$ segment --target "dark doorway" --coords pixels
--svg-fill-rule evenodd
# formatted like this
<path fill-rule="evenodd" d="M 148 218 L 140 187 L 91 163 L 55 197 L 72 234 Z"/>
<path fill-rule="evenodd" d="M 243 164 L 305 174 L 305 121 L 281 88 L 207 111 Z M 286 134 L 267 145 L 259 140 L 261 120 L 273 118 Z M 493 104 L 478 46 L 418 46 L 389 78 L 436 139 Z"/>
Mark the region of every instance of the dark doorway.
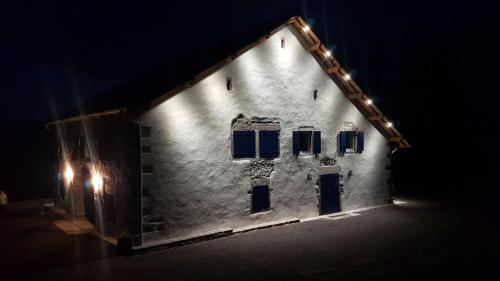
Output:
<path fill-rule="evenodd" d="M 339 178 L 339 174 L 326 174 L 324 175 L 320 175 L 320 215 L 328 214 L 338 212 L 340 211 L 340 205 Z"/>
<path fill-rule="evenodd" d="M 82 166 L 82 181 L 84 185 L 83 188 L 84 200 L 84 204 L 85 216 L 89 222 L 96 224 L 95 223 L 95 214 L 94 189 L 91 183 L 90 182 L 91 176 L 89 170 L 86 166 Z"/>

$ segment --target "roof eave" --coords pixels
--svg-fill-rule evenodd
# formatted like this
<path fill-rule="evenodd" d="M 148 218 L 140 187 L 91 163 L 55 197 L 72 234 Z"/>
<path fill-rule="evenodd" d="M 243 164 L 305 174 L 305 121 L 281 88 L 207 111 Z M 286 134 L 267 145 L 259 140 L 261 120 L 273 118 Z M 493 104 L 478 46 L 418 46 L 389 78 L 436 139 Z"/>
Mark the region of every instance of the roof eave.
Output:
<path fill-rule="evenodd" d="M 125 112 L 128 110 L 127 109 L 123 107 L 121 108 L 117 108 L 115 109 L 98 112 L 82 115 L 66 118 L 53 121 L 45 124 L 45 127 L 48 128 L 51 126 L 55 125 L 59 125 L 65 123 L 83 121 L 102 118 L 107 116 L 120 114 Z"/>

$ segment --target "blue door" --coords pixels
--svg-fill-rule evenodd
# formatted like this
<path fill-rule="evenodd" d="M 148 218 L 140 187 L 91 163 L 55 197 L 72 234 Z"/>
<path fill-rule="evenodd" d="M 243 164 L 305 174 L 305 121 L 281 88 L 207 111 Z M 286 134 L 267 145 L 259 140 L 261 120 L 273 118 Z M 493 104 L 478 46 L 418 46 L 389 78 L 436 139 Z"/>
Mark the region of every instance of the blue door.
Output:
<path fill-rule="evenodd" d="M 338 212 L 340 211 L 340 202 L 339 179 L 339 174 L 325 174 L 320 176 L 320 215 L 328 214 Z"/>

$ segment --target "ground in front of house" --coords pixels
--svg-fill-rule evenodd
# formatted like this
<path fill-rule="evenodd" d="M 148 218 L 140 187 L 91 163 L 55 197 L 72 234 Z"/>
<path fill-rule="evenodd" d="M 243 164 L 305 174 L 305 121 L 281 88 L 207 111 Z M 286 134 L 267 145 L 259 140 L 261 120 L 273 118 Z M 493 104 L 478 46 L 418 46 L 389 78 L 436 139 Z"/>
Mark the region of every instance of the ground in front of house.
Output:
<path fill-rule="evenodd" d="M 10 208 L 0 211 L 0 262 L 1 280 L 368 280 L 493 280 L 499 261 L 500 233 L 494 226 L 498 217 L 485 209 L 425 200 L 415 200 L 404 198 L 405 204 L 368 210 L 338 219 L 326 218 L 253 231 L 183 246 L 150 252 L 129 257 L 118 256 L 113 246 L 91 234 L 72 230 L 70 226 L 61 227 L 61 217 L 54 213 L 45 211 L 41 215 L 41 208 L 34 204 L 24 207 Z"/>

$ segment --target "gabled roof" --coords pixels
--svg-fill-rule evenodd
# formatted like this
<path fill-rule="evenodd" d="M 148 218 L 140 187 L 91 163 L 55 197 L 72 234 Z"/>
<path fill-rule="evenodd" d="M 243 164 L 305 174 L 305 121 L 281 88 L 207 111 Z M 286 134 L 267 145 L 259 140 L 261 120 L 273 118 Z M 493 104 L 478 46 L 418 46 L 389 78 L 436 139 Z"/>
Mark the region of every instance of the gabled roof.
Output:
<path fill-rule="evenodd" d="M 150 109 L 157 106 L 171 97 L 192 86 L 218 70 L 252 48 L 267 40 L 271 36 L 283 28 L 289 26 L 297 29 L 299 36 L 299 40 L 346 96 L 370 122 L 373 126 L 377 128 L 388 141 L 402 148 L 407 148 L 411 146 L 374 103 L 369 102 L 369 98 L 360 88 L 325 46 L 321 42 L 312 30 L 301 17 L 293 17 L 258 39 L 226 57 L 220 57 L 220 48 L 208 50 L 219 55 L 218 62 L 210 66 L 204 55 L 206 51 L 186 61 L 181 60 L 168 64 L 170 71 L 160 68 L 143 73 L 138 79 L 130 80 L 110 91 L 99 96 L 83 105 L 83 116 L 81 107 L 79 111 L 68 112 L 67 117 L 47 124 L 49 125 L 57 123 L 88 119 L 98 118 L 102 115 L 116 114 L 127 110 Z M 188 70 L 177 67 L 186 63 L 194 66 Z M 241 43 L 239 39 L 235 43 Z"/>

